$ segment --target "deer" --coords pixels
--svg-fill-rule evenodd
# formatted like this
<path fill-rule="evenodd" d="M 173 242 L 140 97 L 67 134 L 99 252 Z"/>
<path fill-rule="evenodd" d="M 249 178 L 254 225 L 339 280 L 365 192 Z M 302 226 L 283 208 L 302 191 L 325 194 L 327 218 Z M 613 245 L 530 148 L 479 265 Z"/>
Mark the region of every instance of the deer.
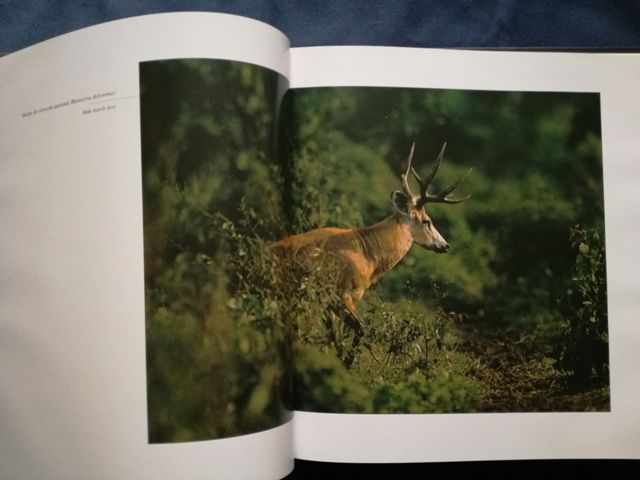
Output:
<path fill-rule="evenodd" d="M 453 198 L 449 195 L 461 184 L 471 170 L 439 194 L 429 193 L 429 187 L 436 176 L 446 148 L 446 141 L 442 146 L 429 175 L 422 179 L 412 165 L 415 146 L 415 141 L 410 150 L 405 171 L 400 175 L 402 190 L 391 192 L 391 215 L 372 225 L 349 229 L 325 227 L 289 236 L 269 245 L 268 249 L 279 257 L 300 260 L 319 257 L 329 260 L 335 275 L 338 303 L 330 308 L 325 321 L 339 356 L 343 356 L 338 340 L 339 311 L 346 313 L 345 322 L 354 332 L 351 349 L 342 360 L 346 368 L 350 367 L 357 353 L 359 345 L 365 334 L 365 324 L 356 307 L 357 303 L 374 283 L 398 264 L 415 244 L 427 250 L 442 254 L 449 252 L 449 245 L 434 224 L 425 207 L 428 203 L 458 204 L 467 200 L 471 195 L 461 198 Z M 419 194 L 414 194 L 409 185 L 410 173 L 419 184 Z M 372 356 L 376 358 L 370 346 L 365 343 Z"/>

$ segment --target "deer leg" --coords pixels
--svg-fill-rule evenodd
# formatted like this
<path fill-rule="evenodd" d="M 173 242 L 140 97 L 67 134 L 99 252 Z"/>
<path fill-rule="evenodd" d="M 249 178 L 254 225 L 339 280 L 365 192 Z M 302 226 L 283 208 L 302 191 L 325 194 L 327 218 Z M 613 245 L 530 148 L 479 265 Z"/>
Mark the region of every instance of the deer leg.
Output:
<path fill-rule="evenodd" d="M 347 314 L 345 321 L 354 331 L 354 337 L 350 351 L 345 357 L 344 361 L 345 367 L 349 368 L 353 362 L 358 351 L 358 348 L 361 342 L 371 355 L 374 361 L 379 364 L 380 362 L 375 355 L 369 341 L 365 339 L 365 328 L 362 319 L 355 308 L 355 304 L 351 295 L 346 295 L 344 303 Z M 358 301 L 362 297 L 363 292 L 359 291 L 356 293 Z"/>
<path fill-rule="evenodd" d="M 325 325 L 327 329 L 327 335 L 329 342 L 333 344 L 339 357 L 342 357 L 343 353 L 342 343 L 339 328 L 339 317 L 334 308 L 330 308 L 327 312 L 324 318 Z"/>
<path fill-rule="evenodd" d="M 346 368 L 350 368 L 357 354 L 359 345 L 364 335 L 364 324 L 355 307 L 351 294 L 347 293 L 343 295 L 343 304 L 347 313 L 345 321 L 354 331 L 354 336 L 350 351 L 346 355 L 344 358 L 344 364 Z"/>

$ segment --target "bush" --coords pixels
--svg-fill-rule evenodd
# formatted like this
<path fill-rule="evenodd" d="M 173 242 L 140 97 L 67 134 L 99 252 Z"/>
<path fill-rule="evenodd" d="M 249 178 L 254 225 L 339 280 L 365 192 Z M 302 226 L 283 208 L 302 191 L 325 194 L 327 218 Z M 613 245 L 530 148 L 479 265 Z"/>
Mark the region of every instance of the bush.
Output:
<path fill-rule="evenodd" d="M 317 324 L 311 331 L 303 326 L 298 332 L 295 362 L 295 384 L 296 408 L 304 410 L 349 413 L 425 413 L 474 411 L 480 400 L 482 389 L 479 383 L 469 376 L 472 360 L 465 354 L 458 351 L 454 323 L 457 316 L 451 312 L 445 312 L 439 305 L 439 295 L 436 293 L 436 307 L 429 307 L 417 299 L 411 289 L 407 287 L 405 299 L 394 301 L 384 299 L 375 291 L 368 292 L 361 308 L 366 329 L 365 337 L 355 362 L 348 370 L 340 363 L 334 347 L 323 332 L 323 326 Z M 342 348 L 349 348 L 353 332 L 342 326 Z"/>
<path fill-rule="evenodd" d="M 340 413 L 352 412 L 365 413 L 372 413 L 372 395 L 361 380 L 347 370 L 333 353 L 324 352 L 311 346 L 299 344 L 295 351 L 295 373 L 294 377 L 295 407 L 300 410 Z"/>
<path fill-rule="evenodd" d="M 182 252 L 147 291 L 147 350 L 150 427 L 150 440 L 154 442 L 195 440 L 228 436 L 270 428 L 281 423 L 285 406 L 292 407 L 290 378 L 287 374 L 290 357 L 282 291 L 277 282 L 279 278 L 274 258 L 266 252 L 264 241 L 253 235 L 238 232 L 235 225 L 224 217 L 201 211 L 203 231 L 217 239 L 217 247 L 214 254 Z M 258 222 L 254 213 L 247 212 L 245 218 Z"/>
<path fill-rule="evenodd" d="M 475 410 L 480 392 L 479 386 L 472 379 L 455 373 L 444 367 L 440 367 L 437 372 L 426 377 L 418 371 L 408 374 L 406 378 L 381 383 L 375 390 L 373 402 L 375 413 L 446 413 L 471 412 Z"/>
<path fill-rule="evenodd" d="M 565 321 L 563 335 L 563 348 L 560 365 L 572 374 L 567 378 L 571 387 L 580 390 L 609 384 L 607 296 L 606 289 L 606 263 L 604 242 L 598 230 L 576 226 L 571 231 L 571 244 L 577 253 L 570 285 L 562 301 L 561 308 Z"/>

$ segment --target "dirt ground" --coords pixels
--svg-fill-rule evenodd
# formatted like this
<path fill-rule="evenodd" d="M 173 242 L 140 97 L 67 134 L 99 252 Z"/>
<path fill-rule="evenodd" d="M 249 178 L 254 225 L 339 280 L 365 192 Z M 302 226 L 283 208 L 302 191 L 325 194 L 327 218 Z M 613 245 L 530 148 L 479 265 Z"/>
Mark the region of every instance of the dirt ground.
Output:
<path fill-rule="evenodd" d="M 579 392 L 572 392 L 567 389 L 565 380 L 566 374 L 558 370 L 552 349 L 533 334 L 488 334 L 466 324 L 459 328 L 461 337 L 458 348 L 476 358 L 470 373 L 486 387 L 479 411 L 486 412 L 598 411 L 610 411 L 609 387 Z"/>

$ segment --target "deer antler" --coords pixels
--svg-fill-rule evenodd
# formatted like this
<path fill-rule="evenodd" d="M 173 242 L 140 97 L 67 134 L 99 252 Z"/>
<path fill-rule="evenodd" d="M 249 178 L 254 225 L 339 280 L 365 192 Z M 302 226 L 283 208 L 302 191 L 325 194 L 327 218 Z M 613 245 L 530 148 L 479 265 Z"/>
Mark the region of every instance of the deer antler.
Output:
<path fill-rule="evenodd" d="M 415 142 L 413 142 L 410 151 L 407 162 L 407 168 L 405 173 L 401 175 L 402 184 L 404 192 L 410 199 L 414 199 L 416 197 L 411 190 L 409 184 L 408 179 L 409 173 L 413 170 L 415 175 L 415 169 L 414 171 L 411 165 L 415 147 Z"/>
<path fill-rule="evenodd" d="M 420 186 L 420 195 L 416 201 L 416 207 L 421 208 L 427 203 L 438 203 L 455 204 L 463 202 L 470 198 L 470 195 L 460 199 L 450 198 L 448 195 L 454 191 L 466 178 L 473 169 L 470 169 L 458 180 L 439 194 L 435 195 L 428 193 L 427 190 L 436 175 L 441 162 L 443 158 L 446 147 L 446 141 L 442 147 L 431 172 L 423 181 L 414 169 L 408 165 Z M 406 176 L 403 176 L 403 187 L 406 182 Z M 413 154 L 413 146 L 411 152 Z"/>

